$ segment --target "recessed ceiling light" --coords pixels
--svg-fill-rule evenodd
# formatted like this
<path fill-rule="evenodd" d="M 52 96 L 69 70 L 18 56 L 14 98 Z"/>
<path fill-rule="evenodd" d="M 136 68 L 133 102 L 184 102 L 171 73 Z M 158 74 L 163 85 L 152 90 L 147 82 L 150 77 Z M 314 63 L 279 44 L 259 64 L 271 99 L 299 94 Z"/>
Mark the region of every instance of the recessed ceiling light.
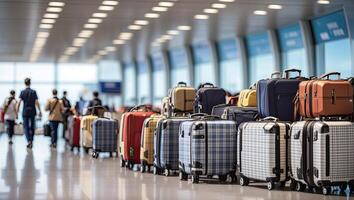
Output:
<path fill-rule="evenodd" d="M 179 31 L 175 30 L 170 30 L 166 32 L 170 35 L 178 35 L 179 33 Z"/>
<path fill-rule="evenodd" d="M 94 23 L 99 24 L 97 23 L 102 23 L 102 19 L 95 18 L 91 18 L 87 21 L 90 23 Z"/>
<path fill-rule="evenodd" d="M 48 7 L 46 11 L 49 12 L 62 12 L 63 9 L 60 7 Z"/>
<path fill-rule="evenodd" d="M 99 6 L 98 10 L 105 11 L 110 11 L 114 10 L 114 7 L 112 6 Z"/>
<path fill-rule="evenodd" d="M 178 30 L 184 31 L 188 31 L 192 29 L 190 26 L 178 26 Z"/>
<path fill-rule="evenodd" d="M 255 10 L 254 13 L 256 15 L 266 15 L 267 13 L 267 11 L 261 10 Z"/>
<path fill-rule="evenodd" d="M 48 13 L 44 14 L 43 18 L 47 18 L 54 19 L 59 17 L 59 15 L 54 13 Z"/>
<path fill-rule="evenodd" d="M 330 4 L 330 1 L 328 0 L 318 0 L 317 3 L 320 4 Z"/>
<path fill-rule="evenodd" d="M 86 24 L 85 23 L 84 28 L 93 29 L 97 28 L 99 26 L 96 24 Z"/>
<path fill-rule="evenodd" d="M 157 13 L 146 13 L 145 16 L 147 18 L 159 18 L 160 15 Z"/>
<path fill-rule="evenodd" d="M 127 29 L 132 30 L 140 30 L 143 28 L 139 25 L 131 25 L 127 27 L 129 28 Z"/>
<path fill-rule="evenodd" d="M 163 35 L 161 38 L 165 40 L 170 40 L 174 38 L 170 35 Z"/>
<path fill-rule="evenodd" d="M 214 14 L 219 12 L 218 11 L 217 9 L 216 9 L 204 9 L 204 13 Z"/>
<path fill-rule="evenodd" d="M 155 11 L 160 12 L 164 12 L 168 11 L 168 8 L 166 7 L 153 7 L 152 10 Z"/>
<path fill-rule="evenodd" d="M 166 41 L 166 39 L 160 38 L 159 37 L 156 41 L 156 42 L 161 43 L 167 42 Z"/>
<path fill-rule="evenodd" d="M 113 46 L 109 46 L 104 49 L 109 52 L 113 52 L 116 51 L 116 47 Z"/>
<path fill-rule="evenodd" d="M 93 15 L 91 16 L 98 18 L 106 18 L 107 17 L 107 13 L 93 13 Z"/>
<path fill-rule="evenodd" d="M 199 15 L 195 15 L 194 18 L 195 19 L 200 19 L 204 20 L 209 18 L 209 16 L 208 15 L 204 15 L 198 14 Z"/>
<path fill-rule="evenodd" d="M 54 19 L 43 19 L 42 18 L 41 23 L 48 24 L 53 24 L 57 21 Z"/>
<path fill-rule="evenodd" d="M 82 30 L 79 34 L 78 36 L 83 38 L 87 38 L 91 36 L 94 32 L 91 30 Z"/>
<path fill-rule="evenodd" d="M 234 0 L 219 0 L 219 2 L 226 2 L 231 3 L 229 2 L 234 2 Z"/>
<path fill-rule="evenodd" d="M 216 3 L 215 3 L 211 5 L 212 8 L 223 9 L 221 8 L 226 8 L 227 7 L 226 4 Z"/>
<path fill-rule="evenodd" d="M 123 40 L 114 40 L 113 43 L 114 44 L 118 45 L 125 44 L 125 41 Z"/>
<path fill-rule="evenodd" d="M 165 7 L 170 7 L 174 6 L 174 3 L 172 2 L 159 2 L 159 4 L 157 5 Z"/>
<path fill-rule="evenodd" d="M 96 53 L 99 55 L 106 55 L 108 53 L 104 50 L 101 50 Z"/>
<path fill-rule="evenodd" d="M 124 40 L 130 40 L 132 38 L 133 34 L 128 32 L 124 32 L 119 35 L 119 39 Z"/>
<path fill-rule="evenodd" d="M 102 2 L 102 5 L 107 5 L 114 6 L 118 5 L 119 2 L 118 1 L 106 0 Z"/>
<path fill-rule="evenodd" d="M 82 38 L 75 38 L 73 42 L 74 43 L 85 43 L 87 40 L 88 39 Z"/>
<path fill-rule="evenodd" d="M 66 4 L 63 2 L 49 2 L 49 4 L 47 5 L 52 6 L 58 7 L 62 7 Z"/>
<path fill-rule="evenodd" d="M 147 25 L 150 23 L 146 20 L 136 20 L 134 23 L 134 24 L 139 25 Z"/>
<path fill-rule="evenodd" d="M 76 47 L 69 47 L 68 46 L 67 51 L 74 51 L 74 52 L 78 51 L 78 48 Z"/>
<path fill-rule="evenodd" d="M 53 27 L 53 25 L 51 24 L 40 24 L 39 28 L 44 29 L 52 29 Z"/>
<path fill-rule="evenodd" d="M 49 37 L 50 33 L 48 32 L 38 32 L 37 34 L 37 38 L 45 38 Z"/>
<path fill-rule="evenodd" d="M 277 10 L 282 9 L 282 5 L 275 4 L 272 4 L 268 5 L 269 10 L 270 9 L 274 9 Z"/>

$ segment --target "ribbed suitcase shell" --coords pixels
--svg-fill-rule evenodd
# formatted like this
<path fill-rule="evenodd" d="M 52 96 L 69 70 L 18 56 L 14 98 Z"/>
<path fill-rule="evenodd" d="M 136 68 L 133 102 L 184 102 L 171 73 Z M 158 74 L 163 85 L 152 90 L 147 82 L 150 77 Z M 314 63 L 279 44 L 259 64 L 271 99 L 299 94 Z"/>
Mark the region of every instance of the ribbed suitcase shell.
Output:
<path fill-rule="evenodd" d="M 82 117 L 81 122 L 81 130 L 82 146 L 86 148 L 92 148 L 92 125 L 93 121 L 97 119 L 98 118 L 97 116 L 90 115 Z"/>
<path fill-rule="evenodd" d="M 144 120 L 154 114 L 153 112 L 142 112 L 139 111 L 135 112 L 131 112 L 125 113 L 122 117 L 122 133 L 121 131 L 122 136 L 120 142 L 120 147 L 119 147 L 122 160 L 131 162 L 134 164 L 140 164 L 140 147 L 141 137 Z"/>
<path fill-rule="evenodd" d="M 236 153 L 237 131 L 235 122 L 227 120 L 195 120 L 193 121 L 183 122 L 180 127 L 179 146 L 179 166 L 180 170 L 187 174 L 208 175 L 226 175 L 235 172 L 236 168 Z"/>
<path fill-rule="evenodd" d="M 105 119 L 99 118 L 94 121 L 92 127 L 93 125 L 93 151 L 96 152 L 116 152 L 117 150 L 117 146 L 118 138 L 117 140 L 118 128 L 118 122 L 115 120 Z"/>
<path fill-rule="evenodd" d="M 304 179 L 303 167 L 304 159 L 312 153 L 313 159 L 314 176 L 312 176 L 315 185 L 309 185 L 312 186 L 317 186 L 317 187 L 334 185 L 341 183 L 354 182 L 354 161 L 353 157 L 354 153 L 354 123 L 343 121 L 314 121 L 310 122 L 302 121 L 293 124 L 291 128 L 290 151 L 290 155 L 291 177 L 295 180 L 304 184 L 308 184 Z M 303 145 L 309 147 L 308 142 L 302 143 L 309 140 L 303 140 L 304 134 L 304 129 L 308 137 L 312 136 L 313 144 L 313 148 L 303 152 Z M 308 164 L 305 168 L 312 168 Z M 308 124 L 306 129 L 303 128 Z"/>
<path fill-rule="evenodd" d="M 257 107 L 257 93 L 255 89 L 245 89 L 247 90 L 242 90 L 240 93 L 238 102 L 237 106 L 240 107 Z"/>
<path fill-rule="evenodd" d="M 74 116 L 70 116 L 68 119 L 68 134 L 69 132 L 68 139 L 69 144 L 72 148 L 75 147 L 80 147 L 80 129 L 81 121 L 80 117 Z"/>
<path fill-rule="evenodd" d="M 146 165 L 153 165 L 154 157 L 154 136 L 157 125 L 157 122 L 164 116 L 158 115 L 153 115 L 149 118 L 145 119 L 144 123 L 143 127 L 144 126 L 141 139 L 141 147 L 140 154 L 141 164 Z"/>
<path fill-rule="evenodd" d="M 251 180 L 270 182 L 284 182 L 288 180 L 288 143 L 289 125 L 285 123 L 268 121 L 262 121 L 258 122 L 248 122 L 240 125 L 238 133 L 238 158 L 238 164 L 241 177 L 245 177 Z"/>
<path fill-rule="evenodd" d="M 154 137 L 154 151 L 155 149 L 154 158 L 154 166 L 161 170 L 163 169 L 174 170 L 178 170 L 178 164 L 179 142 L 179 132 L 180 124 L 186 121 L 192 120 L 190 118 L 176 117 L 171 118 L 161 119 L 157 122 L 157 126 Z"/>

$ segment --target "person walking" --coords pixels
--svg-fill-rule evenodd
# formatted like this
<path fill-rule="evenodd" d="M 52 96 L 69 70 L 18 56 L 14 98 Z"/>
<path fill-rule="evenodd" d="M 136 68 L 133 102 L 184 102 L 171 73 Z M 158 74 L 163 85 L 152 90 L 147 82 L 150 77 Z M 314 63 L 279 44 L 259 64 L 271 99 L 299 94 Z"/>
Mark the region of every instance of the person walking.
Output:
<path fill-rule="evenodd" d="M 16 109 L 17 101 L 15 97 L 15 91 L 13 90 L 10 91 L 10 96 L 5 100 L 3 105 L 4 111 L 4 115 L 5 113 L 4 119 L 6 124 L 9 143 L 11 145 L 13 144 L 13 140 L 12 139 L 14 134 L 15 122 L 17 115 Z"/>
<path fill-rule="evenodd" d="M 26 87 L 26 89 L 22 90 L 20 95 L 18 104 L 17 105 L 17 114 L 18 112 L 22 102 L 23 102 L 23 106 L 22 115 L 23 120 L 24 130 L 28 144 L 27 143 L 27 148 L 31 149 L 33 146 L 33 142 L 35 131 L 35 118 L 37 114 L 37 112 L 36 107 L 38 110 L 38 114 L 40 118 L 42 115 L 39 102 L 38 99 L 37 92 L 30 87 L 31 85 L 31 80 L 30 78 L 26 78 L 24 82 Z"/>
<path fill-rule="evenodd" d="M 57 141 L 58 135 L 58 127 L 59 125 L 62 121 L 62 116 L 65 109 L 62 100 L 60 100 L 57 96 L 57 90 L 55 89 L 52 91 L 53 97 L 47 101 L 45 108 L 46 111 L 49 111 L 49 115 L 48 118 L 51 130 L 51 143 L 50 147 L 55 148 L 56 148 Z"/>
<path fill-rule="evenodd" d="M 101 115 L 100 114 L 101 109 L 97 109 L 97 108 L 94 109 L 91 107 L 102 106 L 102 101 L 99 97 L 99 92 L 95 91 L 93 93 L 93 99 L 89 101 L 87 108 L 87 110 L 86 114 L 93 114 L 99 116 L 97 115 Z"/>
<path fill-rule="evenodd" d="M 61 99 L 62 102 L 64 107 L 64 112 L 62 118 L 63 116 L 63 133 L 62 137 L 65 138 L 65 134 L 68 129 L 68 117 L 73 114 L 71 114 L 71 103 L 69 99 L 67 97 L 67 91 L 64 91 L 63 93 L 63 97 Z"/>

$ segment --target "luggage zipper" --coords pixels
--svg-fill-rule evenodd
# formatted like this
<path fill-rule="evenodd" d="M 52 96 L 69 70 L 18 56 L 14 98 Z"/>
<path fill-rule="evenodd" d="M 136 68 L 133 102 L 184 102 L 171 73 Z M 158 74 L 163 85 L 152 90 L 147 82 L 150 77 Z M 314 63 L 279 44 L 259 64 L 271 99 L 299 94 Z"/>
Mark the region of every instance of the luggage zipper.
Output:
<path fill-rule="evenodd" d="M 306 117 L 307 115 L 307 107 L 308 93 L 308 86 L 310 82 L 310 81 L 306 83 L 305 88 L 305 90 L 304 94 L 305 92 L 304 97 L 304 113 Z"/>
<path fill-rule="evenodd" d="M 313 106 L 312 108 L 313 104 L 313 96 L 312 94 L 313 90 L 313 85 L 316 83 L 313 81 L 310 82 L 309 91 L 309 105 L 310 117 L 313 118 L 314 118 L 313 113 Z"/>

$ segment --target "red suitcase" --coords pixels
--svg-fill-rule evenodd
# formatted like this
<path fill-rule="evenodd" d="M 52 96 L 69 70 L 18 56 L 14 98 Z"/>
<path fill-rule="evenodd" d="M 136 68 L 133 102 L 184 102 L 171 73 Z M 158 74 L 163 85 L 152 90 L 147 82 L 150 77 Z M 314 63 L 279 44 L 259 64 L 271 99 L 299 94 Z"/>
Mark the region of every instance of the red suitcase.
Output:
<path fill-rule="evenodd" d="M 80 146 L 80 127 L 81 121 L 80 117 L 76 117 L 76 116 L 72 118 L 68 121 L 69 129 L 69 144 L 71 148 L 71 152 L 76 146 L 79 150 Z"/>
<path fill-rule="evenodd" d="M 121 160 L 121 167 L 127 166 L 132 169 L 135 164 L 140 164 L 140 155 L 141 137 L 142 129 L 144 122 L 144 120 L 154 114 L 154 112 L 136 111 L 132 112 L 126 113 L 122 116 L 121 124 L 121 128 L 120 145 L 119 149 Z"/>

